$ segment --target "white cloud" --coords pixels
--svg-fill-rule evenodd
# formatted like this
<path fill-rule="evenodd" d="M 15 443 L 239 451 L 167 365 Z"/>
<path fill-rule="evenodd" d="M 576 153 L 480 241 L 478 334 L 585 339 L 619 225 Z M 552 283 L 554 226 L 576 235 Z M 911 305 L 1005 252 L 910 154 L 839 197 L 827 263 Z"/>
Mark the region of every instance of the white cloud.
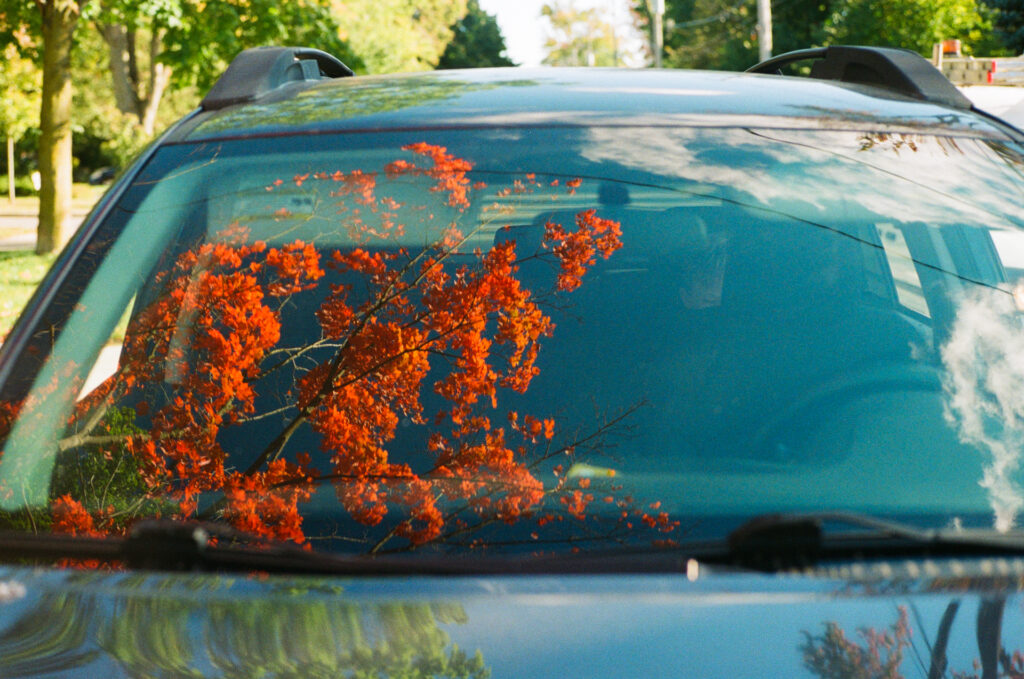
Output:
<path fill-rule="evenodd" d="M 1024 337 L 1020 315 L 1011 296 L 1002 291 L 981 289 L 965 297 L 959 306 L 950 338 L 941 351 L 946 372 L 947 418 L 958 427 L 961 440 L 987 450 L 991 457 L 984 466 L 980 484 L 988 492 L 990 504 L 995 514 L 995 528 L 1004 532 L 1014 526 L 1018 514 L 1024 506 L 1024 494 L 1014 475 L 1019 468 L 1024 447 Z"/>

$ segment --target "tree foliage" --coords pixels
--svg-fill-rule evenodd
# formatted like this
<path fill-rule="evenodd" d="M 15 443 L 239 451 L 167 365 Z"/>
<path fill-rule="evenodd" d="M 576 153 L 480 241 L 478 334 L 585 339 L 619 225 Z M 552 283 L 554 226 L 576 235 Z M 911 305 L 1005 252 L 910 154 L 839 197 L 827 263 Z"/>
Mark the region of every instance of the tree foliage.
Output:
<path fill-rule="evenodd" d="M 614 28 L 597 9 L 577 9 L 571 0 L 559 0 L 543 5 L 541 13 L 550 23 L 550 32 L 544 46 L 547 53 L 543 60 L 544 64 L 555 66 L 614 66 L 618 64 L 617 40 Z"/>
<path fill-rule="evenodd" d="M 829 622 L 825 624 L 825 631 L 817 636 L 804 631 L 804 642 L 800 647 L 805 667 L 822 679 L 902 679 L 901 666 L 905 650 L 910 644 L 911 633 L 906 610 L 901 607 L 897 621 L 889 629 L 880 631 L 872 628 L 859 629 L 862 644 L 849 637 L 837 623 Z"/>
<path fill-rule="evenodd" d="M 832 44 L 855 44 L 902 47 L 916 51 L 925 56 L 930 56 L 934 44 L 948 38 L 960 38 L 965 53 L 985 55 L 1000 47 L 992 35 L 992 26 L 987 6 L 972 0 L 852 0 L 835 4 L 826 25 L 827 41 Z"/>
<path fill-rule="evenodd" d="M 41 79 L 41 72 L 31 60 L 22 56 L 16 44 L 8 44 L 3 50 L 0 66 L 0 98 L 4 103 L 0 110 L 0 132 L 4 137 L 19 138 L 31 128 L 38 126 Z"/>
<path fill-rule="evenodd" d="M 453 37 L 446 47 L 438 62 L 438 69 L 473 68 L 512 66 L 516 65 L 506 56 L 506 47 L 504 39 L 495 18 L 481 9 L 477 0 L 468 0 L 466 15 L 452 26 Z"/>
<path fill-rule="evenodd" d="M 732 0 L 666 0 L 664 23 L 664 44 L 662 62 L 665 67 L 734 70 L 742 70 L 756 62 L 757 49 L 755 32 L 756 10 L 753 1 L 737 3 Z M 652 22 L 650 10 L 646 0 L 633 0 L 633 12 L 640 29 L 646 34 L 650 33 Z"/>
<path fill-rule="evenodd" d="M 215 4 L 195 0 L 106 0 L 88 15 L 109 49 L 109 72 L 118 109 L 134 116 L 147 137 L 153 134 L 158 110 L 165 88 L 172 84 L 177 88 L 196 86 L 202 91 L 208 90 L 233 57 L 246 48 L 268 44 L 289 45 L 314 45 L 337 56 L 354 68 L 361 67 L 361 62 L 338 36 L 338 27 L 325 0 L 301 0 L 285 3 L 268 0 L 226 0 Z"/>
<path fill-rule="evenodd" d="M 212 85 L 233 57 L 245 48 L 266 45 L 310 45 L 334 54 L 353 68 L 359 68 L 363 65 L 352 45 L 339 36 L 339 23 L 328 0 L 292 0 L 286 3 L 275 0 L 228 0 L 212 3 L 195 0 L 180 0 L 180 20 L 167 26 L 161 61 L 174 69 L 175 85 L 194 84 L 204 91 Z"/>
<path fill-rule="evenodd" d="M 995 11 L 993 22 L 997 35 L 1010 53 L 1017 55 L 1024 55 L 1024 0 L 984 0 L 986 5 Z"/>
<path fill-rule="evenodd" d="M 332 10 L 340 28 L 340 35 L 363 62 L 369 73 L 382 73 L 429 70 L 435 67 L 453 35 L 452 25 L 466 14 L 467 0 L 332 0 Z"/>
<path fill-rule="evenodd" d="M 999 54 L 1003 46 L 992 36 L 992 10 L 978 0 L 855 0 L 849 2 L 834 0 L 777 0 L 773 5 L 773 42 L 776 53 L 832 44 L 856 44 L 905 47 L 930 57 L 933 43 L 953 37 L 960 38 L 968 54 Z M 669 67 L 742 70 L 757 62 L 756 7 L 753 0 L 738 3 L 733 0 L 666 0 L 663 62 Z M 639 28 L 650 31 L 651 17 L 647 0 L 633 0 L 633 11 Z"/>
<path fill-rule="evenodd" d="M 5 102 L 0 108 L 0 138 L 4 139 L 6 148 L 4 154 L 8 177 L 7 190 L 11 201 L 15 198 L 14 184 L 15 168 L 14 145 L 26 132 L 39 124 L 40 88 L 40 73 L 35 64 L 21 55 L 16 44 L 8 44 L 3 50 L 0 65 L 0 101 Z"/>

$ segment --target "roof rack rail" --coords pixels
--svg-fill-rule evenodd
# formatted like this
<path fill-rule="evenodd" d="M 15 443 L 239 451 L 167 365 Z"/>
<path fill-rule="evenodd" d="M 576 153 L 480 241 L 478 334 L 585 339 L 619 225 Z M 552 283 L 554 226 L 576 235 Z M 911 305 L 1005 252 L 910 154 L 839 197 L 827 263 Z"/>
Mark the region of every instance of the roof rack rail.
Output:
<path fill-rule="evenodd" d="M 896 48 L 852 46 L 830 46 L 828 47 L 800 50 L 776 56 L 746 70 L 751 73 L 781 74 L 780 67 L 799 61 L 815 60 L 810 73 L 811 78 L 840 81 L 882 88 L 918 99 L 960 109 L 970 110 L 972 103 L 939 71 L 929 62 L 914 51 Z"/>
<path fill-rule="evenodd" d="M 200 107 L 205 110 L 214 110 L 238 103 L 252 101 L 289 82 L 344 77 L 355 75 L 351 69 L 335 57 L 321 50 L 305 47 L 258 47 L 244 50 L 236 56 L 200 103 Z"/>

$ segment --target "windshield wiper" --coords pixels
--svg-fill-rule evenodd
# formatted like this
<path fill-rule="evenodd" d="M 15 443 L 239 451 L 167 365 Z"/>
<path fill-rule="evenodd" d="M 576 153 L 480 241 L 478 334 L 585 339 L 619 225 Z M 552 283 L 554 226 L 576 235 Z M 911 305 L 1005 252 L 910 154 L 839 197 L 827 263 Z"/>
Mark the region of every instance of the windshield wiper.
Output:
<path fill-rule="evenodd" d="M 694 557 L 706 562 L 732 565 L 753 570 L 774 571 L 810 567 L 823 562 L 841 562 L 904 558 L 918 559 L 932 557 L 941 558 L 1024 555 L 1024 536 L 1019 533 L 996 533 L 990 530 L 956 529 L 926 530 L 861 514 L 840 512 L 819 512 L 803 514 L 766 514 L 750 520 L 729 534 L 726 547 Z M 841 530 L 825 530 L 828 524 L 847 526 Z"/>
<path fill-rule="evenodd" d="M 227 572 L 262 572 L 276 574 L 357 576 L 422 575 L 614 573 L 685 573 L 688 561 L 770 572 L 810 568 L 820 564 L 875 560 L 1001 556 L 1024 556 L 1024 534 L 973 530 L 925 530 L 860 514 L 833 512 L 803 514 L 767 514 L 752 519 L 730 533 L 726 540 L 684 544 L 671 548 L 626 549 L 578 554 L 462 556 L 440 554 L 388 555 L 343 555 L 312 551 L 293 544 L 267 541 L 218 524 L 156 520 L 138 522 L 127 536 L 96 537 L 0 531 L 0 562 L 17 563 L 102 562 L 138 570 Z M 840 530 L 825 528 L 838 525 L 846 527 Z"/>
<path fill-rule="evenodd" d="M 137 523 L 127 536 L 89 537 L 64 534 L 37 534 L 13 531 L 0 531 L 0 562 L 15 563 L 98 562 L 116 564 L 136 570 L 227 572 L 258 572 L 304 575 L 440 575 L 463 574 L 474 571 L 458 559 L 418 555 L 414 558 L 379 556 L 341 555 L 311 551 L 289 543 L 267 541 L 218 524 L 164 520 L 150 520 Z"/>

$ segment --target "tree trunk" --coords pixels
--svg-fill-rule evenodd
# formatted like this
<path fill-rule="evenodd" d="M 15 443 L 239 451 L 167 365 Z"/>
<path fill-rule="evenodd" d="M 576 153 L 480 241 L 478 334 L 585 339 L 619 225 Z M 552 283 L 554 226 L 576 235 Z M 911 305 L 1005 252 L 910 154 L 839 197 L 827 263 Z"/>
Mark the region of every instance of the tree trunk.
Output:
<path fill-rule="evenodd" d="M 1004 609 L 1006 601 L 1005 596 L 996 596 L 992 598 L 983 598 L 979 607 L 976 628 L 976 634 L 982 671 L 980 679 L 997 679 L 999 674 L 998 666 L 1002 648 L 1001 628 Z"/>
<path fill-rule="evenodd" d="M 171 68 L 157 61 L 162 49 L 163 31 L 154 26 L 149 36 L 149 63 L 146 75 L 147 81 L 143 83 L 136 56 L 136 34 L 119 25 L 100 25 L 99 29 L 109 49 L 109 67 L 112 78 L 115 100 L 120 112 L 136 116 L 139 126 L 147 136 L 153 136 L 159 104 L 171 78 Z"/>
<path fill-rule="evenodd" d="M 73 0 L 40 0 L 38 4 L 42 18 L 43 54 L 43 78 L 40 121 L 39 166 L 41 175 L 39 219 L 36 252 L 41 254 L 50 252 L 63 245 L 68 236 L 68 225 L 71 209 L 72 175 L 72 144 L 71 111 L 72 106 L 71 55 L 74 33 L 80 14 L 80 6 Z"/>
<path fill-rule="evenodd" d="M 932 648 L 930 668 L 927 679 L 944 679 L 948 665 L 947 650 L 951 628 L 959 606 L 959 600 L 953 600 L 948 605 L 941 620 L 935 642 Z"/>
<path fill-rule="evenodd" d="M 169 84 L 172 71 L 170 67 L 158 61 L 162 48 L 163 29 L 153 26 L 150 37 L 149 62 L 149 85 L 146 98 L 141 109 L 140 119 L 144 133 L 148 136 L 154 135 L 157 114 L 162 95 Z"/>
<path fill-rule="evenodd" d="M 109 56 L 108 64 L 112 79 L 113 90 L 117 107 L 123 113 L 139 116 L 138 98 L 135 84 L 131 80 L 129 72 L 129 48 L 127 32 L 123 25 L 99 25 L 100 32 L 108 46 Z"/>

